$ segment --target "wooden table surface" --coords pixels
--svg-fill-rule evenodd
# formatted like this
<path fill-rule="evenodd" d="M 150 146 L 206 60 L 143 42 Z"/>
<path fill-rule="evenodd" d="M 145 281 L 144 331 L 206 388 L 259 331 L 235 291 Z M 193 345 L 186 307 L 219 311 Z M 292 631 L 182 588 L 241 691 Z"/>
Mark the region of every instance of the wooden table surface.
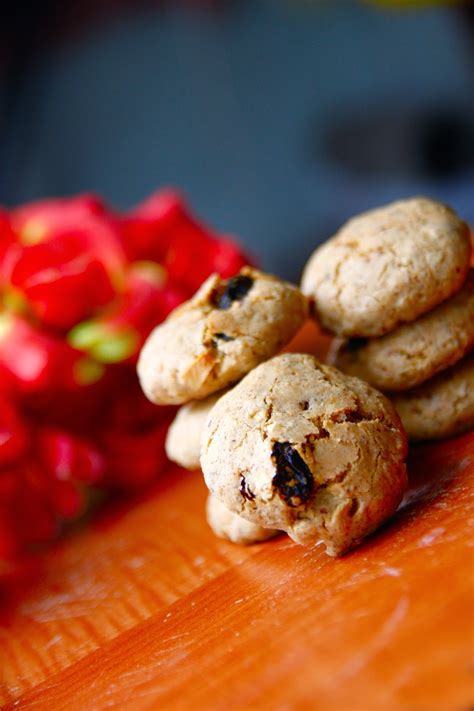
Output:
<path fill-rule="evenodd" d="M 0 702 L 6 708 L 91 711 L 96 709 L 221 710 L 239 709 L 341 711 L 468 711 L 474 706 L 473 663 L 474 535 L 474 433 L 441 444 L 417 446 L 410 455 L 411 491 L 394 520 L 357 550 L 341 559 L 331 559 L 319 548 L 308 552 L 283 536 L 264 544 L 244 548 L 216 539 L 206 526 L 203 510 L 206 493 L 200 474 L 171 469 L 152 491 L 138 501 L 108 506 L 89 526 L 67 538 L 40 560 L 28 578 L 12 590 L 5 591 L 0 622 Z M 292 346 L 322 354 L 327 344 L 309 325 Z"/>

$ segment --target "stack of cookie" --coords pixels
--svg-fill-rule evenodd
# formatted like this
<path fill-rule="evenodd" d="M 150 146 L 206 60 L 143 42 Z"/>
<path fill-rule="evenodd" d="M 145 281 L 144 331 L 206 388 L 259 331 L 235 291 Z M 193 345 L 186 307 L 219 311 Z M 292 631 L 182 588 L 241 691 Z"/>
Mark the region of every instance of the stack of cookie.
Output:
<path fill-rule="evenodd" d="M 308 312 L 306 299 L 296 287 L 277 278 L 247 267 L 232 279 L 224 281 L 214 274 L 204 283 L 192 299 L 174 311 L 167 320 L 153 331 L 141 352 L 138 367 L 138 374 L 144 392 L 151 401 L 159 405 L 182 405 L 168 431 L 165 447 L 168 459 L 191 471 L 200 468 L 201 438 L 207 418 L 214 405 L 229 389 L 229 384 L 234 384 L 261 362 L 269 358 L 288 343 L 306 320 Z M 237 543 L 252 543 L 270 538 L 278 533 L 251 522 L 232 512 L 210 493 L 206 506 L 207 519 L 215 534 Z"/>
<path fill-rule="evenodd" d="M 350 549 L 395 511 L 406 489 L 406 435 L 394 407 L 384 396 L 364 381 L 319 363 L 313 356 L 301 354 L 276 355 L 291 339 L 307 318 L 307 299 L 294 285 L 247 267 L 227 282 L 213 274 L 190 301 L 180 307 L 151 334 L 139 358 L 138 373 L 144 391 L 155 404 L 182 404 L 169 431 L 166 446 L 169 458 L 188 468 L 202 468 L 210 494 L 207 506 L 208 521 L 217 535 L 239 542 L 251 542 L 271 537 L 281 529 L 302 545 L 313 546 L 323 542 L 329 555 L 339 555 Z"/>
<path fill-rule="evenodd" d="M 326 329 L 337 336 L 328 361 L 347 374 L 358 376 L 389 395 L 397 409 L 407 432 L 413 440 L 439 438 L 460 433 L 474 427 L 474 272 L 470 271 L 471 243 L 467 226 L 448 208 L 425 197 L 398 202 L 353 218 L 331 239 L 315 251 L 305 268 L 302 280 L 302 290 L 309 298 L 313 314 Z"/>

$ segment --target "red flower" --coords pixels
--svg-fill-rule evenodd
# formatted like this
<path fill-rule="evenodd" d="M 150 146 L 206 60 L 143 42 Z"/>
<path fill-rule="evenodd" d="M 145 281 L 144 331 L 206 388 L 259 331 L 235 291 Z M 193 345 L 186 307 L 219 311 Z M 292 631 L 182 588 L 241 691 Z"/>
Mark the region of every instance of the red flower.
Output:
<path fill-rule="evenodd" d="M 222 238 L 218 240 L 205 235 L 195 235 L 191 240 L 186 233 L 179 233 L 167 253 L 164 264 L 168 271 L 170 279 L 187 286 L 191 296 L 208 276 L 215 271 L 224 277 L 230 277 L 240 270 L 243 265 L 251 263 L 249 259 L 243 255 L 237 244 L 231 240 Z"/>
<path fill-rule="evenodd" d="M 120 391 L 123 395 L 110 403 L 110 408 L 106 416 L 106 424 L 102 433 L 101 442 L 108 464 L 107 484 L 113 488 L 128 490 L 143 488 L 155 479 L 165 463 L 164 441 L 168 426 L 177 411 L 174 407 L 156 407 L 145 398 L 140 388 L 136 373 L 124 372 Z"/>
<path fill-rule="evenodd" d="M 107 411 L 103 414 L 107 426 L 103 428 L 109 432 L 129 432 L 136 433 L 145 432 L 160 422 L 168 422 L 176 415 L 177 408 L 171 406 L 157 407 L 144 396 L 139 384 L 138 378 L 134 370 L 123 367 L 120 379 L 116 384 L 122 396 L 109 400 Z"/>
<path fill-rule="evenodd" d="M 0 209 L 0 263 L 3 261 L 4 255 L 7 250 L 11 244 L 14 240 L 14 234 L 12 230 L 8 214 Z M 0 284 L 2 280 L 0 271 Z"/>
<path fill-rule="evenodd" d="M 9 509 L 4 498 L 2 486 L 3 473 L 0 472 L 0 581 L 2 580 L 3 574 L 3 562 L 10 559 L 14 559 L 20 552 L 21 546 L 21 542 L 17 533 L 13 518 L 11 509 Z"/>
<path fill-rule="evenodd" d="M 37 452 L 45 471 L 54 479 L 59 482 L 69 482 L 73 481 L 91 484 L 97 484 L 102 480 L 105 470 L 105 462 L 103 456 L 93 444 L 85 439 L 77 437 L 58 429 L 42 429 L 38 434 Z"/>
<path fill-rule="evenodd" d="M 124 293 L 104 315 L 99 318 L 78 324 L 68 335 L 69 342 L 74 348 L 84 351 L 97 361 L 103 363 L 135 362 L 141 347 L 154 326 L 159 323 L 177 306 L 185 299 L 186 295 L 182 289 L 171 284 L 164 284 L 165 272 L 161 266 L 153 262 L 134 262 L 125 277 L 126 285 Z"/>
<path fill-rule="evenodd" d="M 61 236 L 76 235 L 81 241 L 84 252 L 89 252 L 102 262 L 113 279 L 120 279 L 126 259 L 122 246 L 118 223 L 113 215 L 96 196 L 84 195 L 75 198 L 38 201 L 14 210 L 11 215 L 11 224 L 20 244 L 27 246 L 44 243 Z"/>
<path fill-rule="evenodd" d="M 125 258 L 115 224 L 98 201 L 88 196 L 69 201 L 61 200 L 34 203 L 13 212 L 11 222 L 16 239 L 3 254 L 3 278 L 11 288 L 6 299 L 15 306 L 29 308 L 37 318 L 47 325 L 64 329 L 91 315 L 94 311 L 110 302 L 122 288 L 125 263 Z"/>
<path fill-rule="evenodd" d="M 22 549 L 34 545 L 47 543 L 54 539 L 59 529 L 59 522 L 51 502 L 51 491 L 47 477 L 33 457 L 23 461 L 16 471 L 18 487 L 12 500 L 11 507 L 14 529 Z"/>
<path fill-rule="evenodd" d="M 0 469 L 15 462 L 23 455 L 27 445 L 27 429 L 17 409 L 3 396 L 0 402 Z"/>
<path fill-rule="evenodd" d="M 250 260 L 243 255 L 237 244 L 229 239 L 215 239 L 205 235 L 195 235 L 191 240 L 186 233 L 179 233 L 167 253 L 164 264 L 168 271 L 170 279 L 186 286 L 190 295 L 194 293 L 208 276 L 215 271 L 224 277 L 233 276 L 244 264 L 249 264 Z"/>
<path fill-rule="evenodd" d="M 167 270 L 169 280 L 186 289 L 188 297 L 194 293 L 208 276 L 215 271 L 226 277 L 233 275 L 244 265 L 249 263 L 249 259 L 243 254 L 241 249 L 232 239 L 218 237 L 191 216 L 181 196 L 174 191 L 165 190 L 156 192 L 129 214 L 124 220 L 122 232 L 126 251 L 130 258 L 161 262 Z"/>
<path fill-rule="evenodd" d="M 85 504 L 83 489 L 85 484 L 96 484 L 102 481 L 105 470 L 105 459 L 95 446 L 85 439 L 76 437 L 58 429 L 40 429 L 31 445 L 31 452 L 22 451 L 23 457 L 13 467 L 0 469 L 0 560 L 10 558 L 30 546 L 47 543 L 55 537 L 62 521 L 75 518 L 83 511 Z"/>
<path fill-rule="evenodd" d="M 190 224 L 181 196 L 173 190 L 161 190 L 154 193 L 122 219 L 122 239 L 124 248 L 130 260 L 152 260 L 158 263 L 162 263 L 174 237 L 177 232 Z"/>
<path fill-rule="evenodd" d="M 24 319 L 14 313 L 4 312 L 0 314 L 0 377 L 1 389 L 14 389 L 21 394 L 29 394 L 59 389 L 74 390 L 98 380 L 103 375 L 103 369 L 70 347 L 66 341 L 41 331 Z"/>
<path fill-rule="evenodd" d="M 141 393 L 134 365 L 140 348 L 150 331 L 197 288 L 213 270 L 229 277 L 248 261 L 234 241 L 221 238 L 194 218 L 177 192 L 167 190 L 156 193 L 126 216 L 117 215 L 93 195 L 31 203 L 8 213 L 0 210 L 0 440 L 0 578 L 16 568 L 4 560 L 15 555 L 21 558 L 31 547 L 53 541 L 65 521 L 78 516 L 86 506 L 93 486 L 132 492 L 151 483 L 165 467 L 164 438 L 175 408 L 156 408 Z"/>
<path fill-rule="evenodd" d="M 82 237 L 76 233 L 58 237 L 46 243 L 22 248 L 16 244 L 10 247 L 4 258 L 6 277 L 28 303 L 28 307 L 41 322 L 49 326 L 66 329 L 111 301 L 116 293 L 110 277 L 102 263 L 84 250 Z"/>
<path fill-rule="evenodd" d="M 106 482 L 110 488 L 128 491 L 142 489 L 156 479 L 166 460 L 164 449 L 164 443 L 169 421 L 161 421 L 141 432 L 127 432 L 112 430 L 104 434 L 102 441 L 108 466 L 108 475 Z"/>
<path fill-rule="evenodd" d="M 36 244 L 49 239 L 53 236 L 64 231 L 64 228 L 76 228 L 89 218 L 107 216 L 107 208 L 101 199 L 91 194 L 84 194 L 73 197 L 58 199 L 47 199 L 28 203 L 13 210 L 11 214 L 11 220 L 14 232 L 19 236 L 19 241 L 23 244 Z"/>

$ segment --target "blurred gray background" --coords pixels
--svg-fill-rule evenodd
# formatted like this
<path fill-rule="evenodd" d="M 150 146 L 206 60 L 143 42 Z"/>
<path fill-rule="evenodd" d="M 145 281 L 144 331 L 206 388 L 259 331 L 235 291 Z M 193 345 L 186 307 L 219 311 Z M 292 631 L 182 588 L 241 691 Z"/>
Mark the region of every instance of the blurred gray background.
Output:
<path fill-rule="evenodd" d="M 4 16 L 0 78 L 0 202 L 9 205 L 45 196 L 97 190 L 117 207 L 128 208 L 157 187 L 170 184 L 183 189 L 197 213 L 221 231 L 238 235 L 266 268 L 295 279 L 314 245 L 327 237 L 350 215 L 396 198 L 423 192 L 452 204 L 465 218 L 474 222 L 474 60 L 472 4 L 389 10 L 366 2 L 249 1 L 204 5 L 106 4 L 100 13 L 68 14 L 68 4 L 47 3 L 33 11 L 12 2 Z"/>

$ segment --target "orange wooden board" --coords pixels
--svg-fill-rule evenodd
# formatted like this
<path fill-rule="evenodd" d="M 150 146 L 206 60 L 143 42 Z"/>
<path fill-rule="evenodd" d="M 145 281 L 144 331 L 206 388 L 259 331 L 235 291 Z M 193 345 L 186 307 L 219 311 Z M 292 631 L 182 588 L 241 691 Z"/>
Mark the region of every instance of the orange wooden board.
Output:
<path fill-rule="evenodd" d="M 149 494 L 131 503 L 110 505 L 88 527 L 70 536 L 38 561 L 37 570 L 4 600 L 0 622 L 0 702 L 6 708 L 62 710 L 125 709 L 244 709 L 342 711 L 468 711 L 474 704 L 473 662 L 474 634 L 474 433 L 444 443 L 413 448 L 409 464 L 411 483 L 409 495 L 393 521 L 356 551 L 339 560 L 329 559 L 320 547 L 309 552 L 282 536 L 270 542 L 245 548 L 216 539 L 206 526 L 203 509 L 206 492 L 201 475 L 172 469 Z M 328 343 L 307 327 L 292 348 L 322 353 Z"/>

